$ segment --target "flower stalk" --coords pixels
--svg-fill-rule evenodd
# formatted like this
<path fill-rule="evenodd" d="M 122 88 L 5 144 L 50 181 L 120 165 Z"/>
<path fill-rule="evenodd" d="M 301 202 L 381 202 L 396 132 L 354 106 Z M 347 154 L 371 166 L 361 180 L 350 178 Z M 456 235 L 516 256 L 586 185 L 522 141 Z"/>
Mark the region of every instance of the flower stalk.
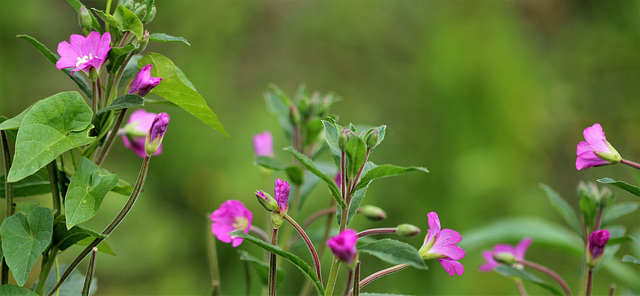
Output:
<path fill-rule="evenodd" d="M 306 233 L 305 233 L 304 229 L 297 224 L 295 220 L 285 213 L 283 216 L 296 230 L 306 243 L 308 248 L 311 253 L 314 263 L 315 270 L 319 280 L 322 284 L 322 278 L 320 262 L 318 255 L 315 248 L 313 244 Z"/>
<path fill-rule="evenodd" d="M 268 283 L 268 296 L 275 296 L 276 294 L 277 264 L 277 257 L 275 253 L 270 253 Z M 271 244 L 274 246 L 277 246 L 277 242 L 278 228 L 273 228 L 271 240 Z"/>
<path fill-rule="evenodd" d="M 525 260 L 520 260 L 519 263 L 537 270 L 546 274 L 553 278 L 555 281 L 559 283 L 567 296 L 571 296 L 572 294 L 570 289 L 568 285 L 564 280 L 563 278 L 553 271 L 541 265 Z"/>
<path fill-rule="evenodd" d="M 626 165 L 636 169 L 640 170 L 640 164 L 635 162 L 623 159 L 622 158 L 620 162 Z"/>
<path fill-rule="evenodd" d="M 4 175 L 7 176 L 10 169 L 12 163 L 11 156 L 9 149 L 8 138 L 5 130 L 1 130 L 0 135 L 2 142 L 4 161 L 5 166 L 4 169 Z M 5 210 L 5 219 L 13 215 L 13 183 L 7 182 L 5 177 L 5 197 L 6 201 Z M 0 280 L 2 285 L 8 284 L 9 274 L 9 269 L 4 256 L 3 255 L 1 265 L 1 278 Z"/>
<path fill-rule="evenodd" d="M 82 296 L 87 296 L 89 295 L 91 282 L 93 278 L 95 269 L 95 265 L 96 257 L 98 250 L 96 246 L 92 250 L 90 260 L 85 278 L 85 280 L 82 291 Z"/>
<path fill-rule="evenodd" d="M 113 144 L 119 130 L 124 120 L 124 118 L 128 109 L 124 107 L 120 112 L 116 121 L 105 143 L 105 144 L 99 152 L 96 157 L 96 161 L 95 163 L 99 166 L 101 166 L 109 152 Z"/>
<path fill-rule="evenodd" d="M 361 281 L 360 281 L 358 285 L 359 289 L 361 289 L 368 284 L 384 276 L 397 272 L 406 268 L 410 266 L 406 264 L 400 264 L 377 272 L 373 274 L 372 274 Z M 352 296 L 354 291 L 351 291 L 348 296 Z"/>

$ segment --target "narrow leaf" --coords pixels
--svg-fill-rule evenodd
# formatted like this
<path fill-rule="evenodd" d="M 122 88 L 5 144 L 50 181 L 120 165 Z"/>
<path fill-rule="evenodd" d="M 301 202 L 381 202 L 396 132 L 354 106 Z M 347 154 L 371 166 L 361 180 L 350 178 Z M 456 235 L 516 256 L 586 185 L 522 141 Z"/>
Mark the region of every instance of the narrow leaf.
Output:
<path fill-rule="evenodd" d="M 115 253 L 107 243 L 103 241 L 97 247 L 99 252 L 115 256 L 116 255 Z M 77 244 L 77 245 L 86 247 L 87 246 L 94 240 L 94 237 L 87 237 L 75 243 Z"/>
<path fill-rule="evenodd" d="M 150 34 L 149 39 L 151 41 L 172 42 L 181 42 L 185 44 L 190 46 L 190 44 L 185 38 L 181 37 L 177 37 L 168 35 L 164 33 L 152 33 L 154 34 Z"/>
<path fill-rule="evenodd" d="M 113 102 L 110 106 L 103 108 L 95 114 L 101 114 L 108 111 L 115 110 L 119 110 L 128 108 L 132 108 L 144 105 L 144 99 L 137 95 L 128 94 L 119 97 L 115 100 Z"/>
<path fill-rule="evenodd" d="M 426 173 L 430 172 L 426 168 L 420 167 L 401 167 L 389 164 L 385 164 L 376 167 L 368 171 L 360 180 L 357 185 L 356 190 L 360 189 L 367 186 L 369 182 L 376 179 L 388 177 L 401 175 L 417 171 L 421 171 Z"/>
<path fill-rule="evenodd" d="M 622 189 L 638 197 L 640 197 L 640 187 L 635 186 L 622 181 L 617 181 L 610 178 L 601 178 L 603 179 L 598 179 L 597 181 L 604 184 L 609 184 Z"/>
<path fill-rule="evenodd" d="M 92 8 L 91 9 L 92 11 L 107 24 L 112 27 L 117 29 L 121 29 L 121 28 L 117 20 L 110 14 L 106 12 Z"/>
<path fill-rule="evenodd" d="M 46 169 L 41 169 L 34 174 L 23 179 L 17 182 L 13 183 L 13 193 L 14 197 L 25 197 L 44 194 L 51 192 L 51 186 L 50 186 L 48 174 Z M 5 198 L 5 177 L 0 175 L 0 197 Z"/>
<path fill-rule="evenodd" d="M 630 255 L 624 255 L 621 262 L 626 263 L 632 263 L 638 265 L 640 265 L 640 259 L 634 257 Z"/>
<path fill-rule="evenodd" d="M 128 196 L 130 196 L 133 191 L 133 186 L 129 183 L 123 179 L 119 179 L 116 185 L 111 190 L 111 191 L 121 195 Z"/>
<path fill-rule="evenodd" d="M 347 164 L 347 175 L 349 179 L 354 179 L 360 168 L 364 164 L 366 160 L 366 156 L 367 148 L 365 143 L 363 139 L 358 136 L 352 136 L 349 141 L 346 148 L 346 154 L 348 159 Z"/>
<path fill-rule="evenodd" d="M 291 103 L 284 93 L 275 85 L 270 85 L 271 89 L 263 94 L 269 111 L 278 117 L 280 125 L 284 132 L 287 139 L 292 139 L 292 127 L 289 115 Z"/>
<path fill-rule="evenodd" d="M 285 164 L 274 158 L 269 156 L 257 156 L 254 162 L 254 164 L 258 165 L 265 168 L 276 171 L 284 170 L 287 166 Z"/>
<path fill-rule="evenodd" d="M 624 202 L 622 203 L 614 204 L 604 210 L 603 218 L 602 221 L 602 225 L 605 226 L 609 224 L 616 219 L 625 215 L 635 212 L 639 208 L 640 204 L 637 202 Z"/>
<path fill-rule="evenodd" d="M 28 107 L 19 114 L 16 116 L 10 119 L 6 120 L 1 123 L 0 124 L 0 130 L 7 130 L 18 129 L 20 126 L 24 117 L 33 106 L 35 103 L 34 104 Z"/>
<path fill-rule="evenodd" d="M 504 265 L 500 265 L 492 269 L 502 275 L 506 277 L 516 277 L 529 282 L 533 283 L 542 287 L 548 290 L 555 295 L 565 295 L 560 289 L 554 286 L 543 280 L 531 273 L 525 270 L 523 270 L 509 266 Z"/>
<path fill-rule="evenodd" d="M 224 135 L 229 137 L 217 117 L 200 94 L 185 84 L 178 76 L 176 71 L 176 67 L 171 60 L 162 55 L 155 53 L 149 53 L 138 61 L 138 66 L 141 67 L 148 64 L 152 64 L 151 77 L 160 77 L 164 80 L 150 92 L 154 93 L 172 102 Z"/>
<path fill-rule="evenodd" d="M 312 173 L 317 176 L 324 181 L 328 185 L 333 197 L 339 205 L 343 208 L 347 206 L 345 202 L 342 198 L 338 188 L 332 178 L 330 178 L 321 172 L 316 166 L 312 160 L 297 151 L 292 147 L 288 147 L 283 149 L 293 154 L 296 159 L 308 170 Z"/>
<path fill-rule="evenodd" d="M 347 225 L 349 225 L 353 219 L 365 196 L 367 191 L 368 187 L 363 187 L 365 188 L 360 189 L 355 192 L 353 197 L 349 206 L 350 207 L 348 213 L 347 221 Z M 341 221 L 341 215 L 342 211 L 338 211 L 337 214 L 339 220 L 337 221 Z"/>
<path fill-rule="evenodd" d="M 558 212 L 568 225 L 580 236 L 582 232 L 579 220 L 574 210 L 558 193 L 553 190 L 547 185 L 541 184 L 540 186 L 547 194 L 552 205 Z"/>
<path fill-rule="evenodd" d="M 427 268 L 422 257 L 416 249 L 410 245 L 402 242 L 390 239 L 383 239 L 360 246 L 357 248 L 360 253 L 364 253 L 375 256 L 384 261 L 393 264 L 406 264 L 419 269 L 427 269 Z"/>
<path fill-rule="evenodd" d="M 105 236 L 91 230 L 78 226 L 74 226 L 69 229 L 66 225 L 64 216 L 59 216 L 56 220 L 53 230 L 52 245 L 58 246 L 59 250 L 63 251 L 75 244 L 87 238 L 104 238 Z"/>
<path fill-rule="evenodd" d="M 240 237 L 252 243 L 261 248 L 280 256 L 296 266 L 303 274 L 307 279 L 311 281 L 314 286 L 319 294 L 320 295 L 324 295 L 324 289 L 313 268 L 312 268 L 305 262 L 294 254 L 287 252 L 276 246 L 274 246 L 241 231 L 233 231 L 229 235 Z"/>

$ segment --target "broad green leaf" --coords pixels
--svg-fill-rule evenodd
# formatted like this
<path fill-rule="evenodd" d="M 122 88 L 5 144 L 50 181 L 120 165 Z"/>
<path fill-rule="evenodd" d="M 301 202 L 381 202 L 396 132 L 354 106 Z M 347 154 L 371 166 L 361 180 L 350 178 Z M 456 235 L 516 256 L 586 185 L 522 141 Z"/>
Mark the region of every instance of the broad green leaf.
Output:
<path fill-rule="evenodd" d="M 295 150 L 293 147 L 288 147 L 283 149 L 293 154 L 296 159 L 310 172 L 314 174 L 324 181 L 328 185 L 333 197 L 339 205 L 343 208 L 347 206 L 345 202 L 342 198 L 339 190 L 333 179 L 327 176 L 319 170 L 313 161 L 304 155 Z"/>
<path fill-rule="evenodd" d="M 17 129 L 19 128 L 24 117 L 33 106 L 35 103 L 34 104 L 28 107 L 19 114 L 16 116 L 10 119 L 6 120 L 1 123 L 0 124 L 0 130 L 6 130 Z"/>
<path fill-rule="evenodd" d="M 426 173 L 430 172 L 426 168 L 420 167 L 401 167 L 388 164 L 378 166 L 368 171 L 360 180 L 357 185 L 356 190 L 360 189 L 367 186 L 369 182 L 376 179 L 394 176 L 401 175 L 417 171 L 421 171 Z"/>
<path fill-rule="evenodd" d="M 143 30 L 144 30 L 143 25 L 139 18 L 135 14 L 135 13 L 126 8 L 122 5 L 119 5 L 114 12 L 113 17 L 118 23 L 118 28 L 122 31 L 127 31 L 132 33 L 138 40 L 142 40 Z"/>
<path fill-rule="evenodd" d="M 291 105 L 290 101 L 284 93 L 275 85 L 271 84 L 270 86 L 271 90 L 264 92 L 264 97 L 269 110 L 272 113 L 278 117 L 280 125 L 284 132 L 287 139 L 291 139 L 293 127 L 290 121 L 289 109 Z"/>
<path fill-rule="evenodd" d="M 22 296 L 39 296 L 36 293 L 28 289 L 9 284 L 4 285 L 0 286 L 0 295 Z"/>
<path fill-rule="evenodd" d="M 555 295 L 565 295 L 562 290 L 541 279 L 533 274 L 525 270 L 523 270 L 509 266 L 504 265 L 500 265 L 492 269 L 502 275 L 506 277 L 516 277 L 528 282 L 530 282 L 540 286 L 548 290 Z"/>
<path fill-rule="evenodd" d="M 154 93 L 172 102 L 224 135 L 229 137 L 217 117 L 200 94 L 181 81 L 176 71 L 176 67 L 171 60 L 160 54 L 154 53 L 149 53 L 138 61 L 138 66 L 141 67 L 148 64 L 152 64 L 151 77 L 160 77 L 164 80 L 150 92 Z"/>
<path fill-rule="evenodd" d="M 357 248 L 360 253 L 364 253 L 375 256 L 384 261 L 393 264 L 406 264 L 419 269 L 428 269 L 424 263 L 424 260 L 418 251 L 410 245 L 402 242 L 390 239 L 383 239 L 360 246 Z"/>
<path fill-rule="evenodd" d="M 27 215 L 37 207 L 40 205 L 40 202 L 33 200 L 35 201 L 28 201 L 16 203 L 15 212 L 21 212 Z"/>
<path fill-rule="evenodd" d="M 40 255 L 52 240 L 53 224 L 53 215 L 50 209 L 42 207 L 37 207 L 27 216 L 22 213 L 18 213 L 4 220 L 0 229 L 0 234 L 3 238 L 2 243 L 2 247 L 7 264 L 11 270 L 17 284 L 21 286 L 24 285 L 36 261 Z"/>
<path fill-rule="evenodd" d="M 116 255 L 115 253 L 107 243 L 103 241 L 98 246 L 98 251 L 107 254 L 115 256 Z M 87 237 L 75 243 L 78 245 L 81 246 L 88 246 L 94 239 L 94 237 Z"/>
<path fill-rule="evenodd" d="M 99 167 L 84 156 L 78 161 L 78 167 L 71 178 L 67 193 L 65 197 L 65 211 L 67 228 L 69 229 L 77 224 L 88 220 L 94 216 L 98 211 L 104 197 L 118 182 L 118 177 Z"/>
<path fill-rule="evenodd" d="M 152 33 L 154 34 L 150 34 L 149 39 L 151 41 L 172 42 L 181 42 L 185 44 L 190 46 L 190 44 L 185 38 L 181 37 L 177 37 L 168 35 L 164 33 Z"/>
<path fill-rule="evenodd" d="M 51 192 L 51 187 L 49 181 L 48 173 L 46 169 L 41 169 L 34 174 L 27 177 L 17 182 L 13 183 L 13 194 L 14 198 L 19 197 L 25 197 L 44 194 Z M 5 198 L 5 177 L 0 175 L 0 197 Z"/>
<path fill-rule="evenodd" d="M 287 252 L 276 246 L 274 246 L 259 239 L 245 233 L 241 231 L 233 231 L 229 235 L 240 237 L 250 242 L 263 249 L 273 253 L 283 258 L 296 266 L 303 274 L 307 279 L 311 281 L 319 295 L 324 295 L 324 289 L 318 277 L 315 273 L 315 270 L 311 267 L 305 262 L 294 254 Z"/>
<path fill-rule="evenodd" d="M 634 257 L 630 255 L 625 255 L 622 259 L 622 261 L 620 262 L 627 263 L 632 263 L 638 265 L 640 265 L 640 259 Z"/>
<path fill-rule="evenodd" d="M 123 47 L 115 47 L 110 50 L 108 54 L 109 64 L 107 65 L 107 69 L 109 73 L 116 73 L 120 69 L 122 65 L 125 61 L 127 56 L 134 50 L 139 48 L 138 44 L 131 43 Z"/>
<path fill-rule="evenodd" d="M 301 168 L 295 165 L 289 165 L 285 170 L 290 181 L 294 184 L 298 186 L 302 184 L 304 180 L 304 178 L 303 173 Z"/>
<path fill-rule="evenodd" d="M 88 136 L 89 130 L 93 127 L 91 123 L 93 112 L 78 92 L 62 92 L 45 99 L 35 104 L 24 117 L 16 138 L 15 153 L 15 159 L 7 177 L 8 182 L 16 182 L 36 172 L 41 168 L 48 164 L 61 154 L 70 149 L 91 143 L 94 138 Z"/>
<path fill-rule="evenodd" d="M 74 296 L 81 295 L 84 284 L 85 276 L 76 268 L 70 275 L 67 279 L 59 288 L 58 292 L 55 293 L 59 296 Z M 59 275 L 64 273 L 68 267 L 67 265 L 59 265 L 58 275 L 54 267 L 51 269 L 49 274 L 45 283 L 45 295 L 48 295 L 53 288 L 57 283 Z M 98 287 L 97 279 L 93 276 L 91 283 L 89 291 L 89 295 L 94 295 Z"/>
<path fill-rule="evenodd" d="M 241 252 L 240 260 L 248 262 L 252 264 L 256 271 L 263 286 L 268 286 L 269 265 L 245 251 Z M 281 283 L 284 278 L 284 272 L 281 270 L 276 268 L 276 282 Z"/>
<path fill-rule="evenodd" d="M 197 92 L 197 90 L 192 82 L 188 79 L 184 73 L 180 68 L 176 66 L 176 72 L 180 80 L 189 87 Z"/>
<path fill-rule="evenodd" d="M 97 112 L 97 114 L 101 114 L 108 111 L 115 110 L 119 110 L 128 108 L 132 108 L 144 105 L 144 100 L 141 96 L 131 94 L 127 94 L 119 97 L 115 100 L 113 102 L 110 106 L 104 108 Z"/>
<path fill-rule="evenodd" d="M 640 197 L 640 187 L 635 186 L 622 181 L 617 181 L 610 178 L 601 178 L 603 179 L 598 179 L 597 181 L 604 184 L 609 184 L 622 189 L 638 197 Z"/>
<path fill-rule="evenodd" d="M 23 39 L 30 43 L 48 59 L 52 63 L 55 65 L 60 57 L 56 54 L 52 52 L 45 46 L 34 38 L 28 35 L 18 35 L 15 37 Z M 65 68 L 67 69 L 62 69 L 78 86 L 86 95 L 88 98 L 92 97 L 92 92 L 91 87 L 89 84 L 79 71 L 74 73 L 73 76 L 71 73 L 73 69 L 69 68 Z"/>
<path fill-rule="evenodd" d="M 93 8 L 91 8 L 92 11 L 107 24 L 112 27 L 116 28 L 121 29 L 119 24 L 117 20 L 110 14 L 106 12 Z"/>
<path fill-rule="evenodd" d="M 69 229 L 66 225 L 64 216 L 59 216 L 55 221 L 53 231 L 52 241 L 52 245 L 58 246 L 59 250 L 63 251 L 86 238 L 104 238 L 105 236 L 91 230 L 78 226 L 74 226 Z"/>
<path fill-rule="evenodd" d="M 90 13 L 92 20 L 92 28 L 101 33 L 103 32 L 101 27 L 100 24 L 97 19 L 94 15 Z M 79 0 L 67 0 L 73 7 L 78 12 L 83 5 Z"/>
<path fill-rule="evenodd" d="M 119 179 L 116 185 L 111 190 L 111 191 L 121 195 L 128 196 L 130 196 L 134 189 L 132 185 L 126 181 L 122 179 Z"/>
<path fill-rule="evenodd" d="M 542 188 L 547 194 L 552 205 L 558 212 L 565 221 L 578 235 L 582 235 L 581 225 L 575 211 L 558 193 L 553 190 L 548 186 L 544 184 L 540 184 L 540 188 Z"/>
<path fill-rule="evenodd" d="M 640 204 L 637 202 L 624 202 L 622 203 L 614 204 L 604 210 L 602 222 L 602 226 L 605 226 L 609 224 L 614 220 L 622 216 L 635 212 L 639 208 Z M 15 189 L 15 184 L 14 187 Z"/>

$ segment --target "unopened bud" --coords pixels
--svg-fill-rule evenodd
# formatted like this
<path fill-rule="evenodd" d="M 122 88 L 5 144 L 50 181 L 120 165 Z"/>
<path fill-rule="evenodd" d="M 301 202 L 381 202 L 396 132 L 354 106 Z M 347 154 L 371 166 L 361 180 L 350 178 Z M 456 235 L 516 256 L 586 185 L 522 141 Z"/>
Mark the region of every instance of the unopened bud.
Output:
<path fill-rule="evenodd" d="M 376 128 L 370 133 L 366 139 L 366 144 L 368 149 L 371 149 L 375 147 L 378 143 L 379 136 L 379 132 L 377 128 Z"/>
<path fill-rule="evenodd" d="M 256 196 L 258 201 L 267 211 L 271 212 L 275 211 L 278 207 L 278 204 L 276 200 L 271 196 L 267 193 L 261 190 L 257 190 L 255 193 Z"/>
<path fill-rule="evenodd" d="M 152 5 L 150 12 L 148 12 L 145 18 L 141 20 L 143 24 L 147 24 L 151 22 L 155 17 L 157 12 L 155 5 L 153 7 Z"/>
<path fill-rule="evenodd" d="M 302 121 L 300 112 L 296 106 L 295 105 L 291 105 L 290 108 L 289 117 L 290 115 L 290 122 L 295 126 L 299 125 L 301 122 Z"/>
<path fill-rule="evenodd" d="M 284 218 L 282 213 L 278 212 L 272 212 L 271 215 L 271 221 L 274 229 L 276 229 L 280 227 L 284 222 L 285 219 Z"/>
<path fill-rule="evenodd" d="M 340 133 L 338 137 L 338 145 L 340 149 L 340 150 L 345 151 L 348 143 L 349 142 L 350 134 L 349 130 L 345 129 L 343 129 Z"/>
<path fill-rule="evenodd" d="M 518 260 L 513 253 L 507 252 L 498 252 L 493 254 L 493 257 L 496 262 L 511 266 L 512 265 L 518 264 Z"/>
<path fill-rule="evenodd" d="M 86 6 L 82 5 L 78 11 L 78 19 L 80 27 L 82 28 L 85 34 L 87 34 L 92 31 L 93 20 L 92 19 L 91 14 L 86 7 Z"/>
<path fill-rule="evenodd" d="M 405 238 L 414 237 L 420 234 L 420 229 L 417 227 L 413 225 L 409 224 L 401 224 L 397 226 L 396 230 L 396 234 L 401 237 Z"/>
<path fill-rule="evenodd" d="M 587 264 L 590 268 L 594 268 L 600 260 L 602 254 L 604 253 L 605 247 L 610 238 L 610 232 L 604 229 L 596 231 L 590 234 L 587 249 L 587 253 L 586 260 Z"/>
<path fill-rule="evenodd" d="M 149 42 L 149 40 L 150 36 L 149 31 L 145 30 L 143 33 L 142 39 L 140 41 L 139 39 L 138 47 L 132 51 L 135 55 L 135 53 L 139 53 L 145 50 Z"/>
<path fill-rule="evenodd" d="M 371 205 L 366 205 L 359 208 L 362 215 L 366 217 L 368 219 L 374 221 L 378 221 L 382 220 L 386 218 L 386 214 L 385 211 L 378 207 Z"/>
<path fill-rule="evenodd" d="M 135 2 L 132 0 L 122 0 L 121 4 L 126 8 L 130 10 L 134 10 Z"/>
<path fill-rule="evenodd" d="M 135 9 L 134 13 L 138 18 L 138 19 L 142 21 L 145 17 L 147 12 L 147 5 L 140 5 L 136 8 Z"/>
<path fill-rule="evenodd" d="M 159 113 L 154 119 L 147 135 L 145 142 L 145 151 L 147 156 L 150 156 L 156 153 L 156 152 L 162 143 L 166 130 L 168 124 L 170 119 L 168 113 Z"/>

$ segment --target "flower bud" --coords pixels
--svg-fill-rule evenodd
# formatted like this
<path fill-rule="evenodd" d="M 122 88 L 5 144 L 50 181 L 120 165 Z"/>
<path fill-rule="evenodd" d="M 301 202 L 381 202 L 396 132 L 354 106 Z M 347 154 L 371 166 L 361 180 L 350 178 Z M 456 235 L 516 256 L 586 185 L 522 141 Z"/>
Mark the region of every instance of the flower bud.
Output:
<path fill-rule="evenodd" d="M 122 0 L 121 4 L 126 8 L 130 10 L 134 10 L 135 5 L 135 1 L 131 0 Z"/>
<path fill-rule="evenodd" d="M 336 257 L 342 261 L 348 264 L 353 263 L 356 258 L 357 254 L 356 244 L 358 239 L 357 233 L 352 229 L 346 229 L 338 235 L 331 238 L 327 241 L 327 245 L 331 250 Z"/>
<path fill-rule="evenodd" d="M 161 144 L 165 134 L 166 130 L 168 124 L 170 119 L 168 113 L 159 113 L 154 119 L 147 135 L 145 142 L 145 150 L 147 157 L 153 155 L 157 151 Z"/>
<path fill-rule="evenodd" d="M 257 190 L 255 193 L 256 196 L 258 201 L 267 211 L 271 212 L 275 211 L 278 207 L 278 204 L 276 200 L 271 196 L 267 193 L 261 190 Z"/>
<path fill-rule="evenodd" d="M 153 66 L 150 64 L 142 67 L 132 82 L 129 90 L 128 94 L 137 94 L 142 97 L 146 95 L 155 87 L 162 81 L 162 78 L 156 77 L 151 77 L 151 70 Z"/>
<path fill-rule="evenodd" d="M 378 143 L 379 136 L 379 132 L 377 128 L 376 128 L 367 136 L 366 141 L 367 148 L 370 149 L 374 148 Z"/>
<path fill-rule="evenodd" d="M 271 213 L 271 221 L 274 229 L 280 228 L 279 227 L 283 224 L 285 220 L 282 213 L 276 211 Z"/>
<path fill-rule="evenodd" d="M 155 17 L 157 12 L 155 5 L 151 8 L 150 14 L 149 12 L 145 18 L 141 20 L 143 24 L 147 24 L 151 22 Z"/>
<path fill-rule="evenodd" d="M 290 108 L 289 117 L 290 115 L 290 122 L 295 126 L 299 125 L 301 122 L 302 121 L 300 112 L 296 106 L 295 105 L 291 105 Z"/>
<path fill-rule="evenodd" d="M 608 230 L 605 229 L 596 231 L 590 234 L 587 249 L 587 257 L 586 261 L 590 268 L 594 268 L 598 263 L 601 258 L 601 255 L 604 253 L 605 247 L 610 238 L 610 233 Z"/>
<path fill-rule="evenodd" d="M 134 13 L 138 18 L 138 19 L 142 21 L 145 17 L 147 12 L 147 5 L 143 5 L 145 4 L 141 5 L 140 5 L 136 8 L 135 9 Z"/>
<path fill-rule="evenodd" d="M 494 253 L 493 257 L 496 262 L 511 266 L 518 263 L 518 260 L 513 253 L 507 252 L 496 252 L 498 253 Z"/>
<path fill-rule="evenodd" d="M 345 129 L 343 129 L 340 133 L 338 137 L 338 144 L 339 148 L 343 151 L 345 151 L 348 143 L 349 141 L 350 135 L 349 130 Z"/>
<path fill-rule="evenodd" d="M 420 229 L 417 227 L 413 225 L 409 224 L 401 224 L 397 226 L 396 230 L 396 234 L 401 237 L 406 238 L 414 237 L 420 234 Z"/>
<path fill-rule="evenodd" d="M 367 218 L 368 219 L 374 221 L 380 221 L 385 219 L 386 217 L 386 212 L 380 208 L 372 205 L 364 205 L 366 206 L 361 206 L 359 209 L 361 214 Z"/>
<path fill-rule="evenodd" d="M 288 208 L 288 201 L 290 190 L 290 186 L 287 182 L 282 180 L 278 178 L 275 182 L 275 187 L 274 191 L 275 195 L 275 199 L 277 202 L 279 210 L 286 213 L 286 212 Z"/>
<path fill-rule="evenodd" d="M 149 42 L 149 38 L 150 36 L 149 31 L 145 30 L 143 33 L 142 39 L 138 41 L 137 48 L 132 51 L 134 54 L 139 53 L 145 50 Z"/>
<path fill-rule="evenodd" d="M 93 21 L 90 13 L 87 9 L 86 6 L 82 5 L 78 11 L 78 19 L 80 27 L 82 28 L 85 33 L 86 34 L 87 34 L 92 31 Z"/>

